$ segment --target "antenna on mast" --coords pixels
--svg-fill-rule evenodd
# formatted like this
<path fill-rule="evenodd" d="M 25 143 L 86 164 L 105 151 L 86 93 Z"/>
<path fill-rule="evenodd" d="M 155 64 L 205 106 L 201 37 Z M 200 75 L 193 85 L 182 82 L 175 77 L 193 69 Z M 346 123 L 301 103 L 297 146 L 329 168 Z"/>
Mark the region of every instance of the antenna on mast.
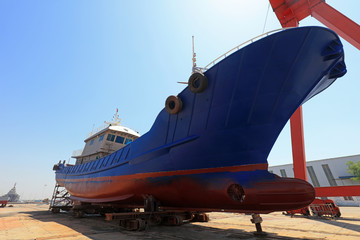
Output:
<path fill-rule="evenodd" d="M 196 53 L 194 51 L 194 36 L 192 36 L 192 48 L 193 56 L 192 60 L 193 64 L 192 69 L 192 73 L 194 73 L 196 69 Z"/>
<path fill-rule="evenodd" d="M 196 53 L 194 51 L 194 36 L 192 36 L 192 51 L 193 55 L 192 60 L 192 74 L 196 72 L 198 72 L 202 73 L 202 68 L 197 67 L 196 60 Z M 184 84 L 188 84 L 188 82 L 178 82 L 176 83 Z"/>
<path fill-rule="evenodd" d="M 111 122 L 104 121 L 104 123 L 109 125 L 112 126 L 120 126 L 121 120 L 119 117 L 118 113 L 118 109 L 117 107 L 116 112 L 113 117 Z"/>

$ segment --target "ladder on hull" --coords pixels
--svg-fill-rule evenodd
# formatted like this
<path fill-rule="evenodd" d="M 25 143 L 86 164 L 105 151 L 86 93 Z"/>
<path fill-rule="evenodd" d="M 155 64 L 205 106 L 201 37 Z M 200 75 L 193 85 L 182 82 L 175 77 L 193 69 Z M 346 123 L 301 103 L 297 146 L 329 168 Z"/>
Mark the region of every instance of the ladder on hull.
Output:
<path fill-rule="evenodd" d="M 72 207 L 72 202 L 70 198 L 70 195 L 64 187 L 62 187 L 56 183 L 54 189 L 51 201 L 50 202 L 49 210 L 54 213 L 58 213 L 61 211 L 59 210 L 69 211 Z"/>

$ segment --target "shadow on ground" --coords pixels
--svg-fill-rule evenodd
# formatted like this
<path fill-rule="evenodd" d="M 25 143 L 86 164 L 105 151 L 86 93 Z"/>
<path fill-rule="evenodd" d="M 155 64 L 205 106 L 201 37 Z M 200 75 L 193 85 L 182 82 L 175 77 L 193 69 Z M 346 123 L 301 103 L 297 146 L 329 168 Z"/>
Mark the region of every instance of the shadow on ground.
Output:
<path fill-rule="evenodd" d="M 267 233 L 263 236 L 255 235 L 251 232 L 247 232 L 240 229 L 223 229 L 186 223 L 181 226 L 150 226 L 144 231 L 128 231 L 120 229 L 118 225 L 118 221 L 114 220 L 110 222 L 105 221 L 103 217 L 96 215 L 86 216 L 83 218 L 75 218 L 69 213 L 63 212 L 56 214 L 46 211 L 33 211 L 29 212 L 21 212 L 32 218 L 42 222 L 55 222 L 72 229 L 80 234 L 92 239 L 163 239 L 222 239 L 274 239 L 289 240 L 300 239 L 282 236 L 275 233 Z M 65 238 L 70 236 L 55 236 L 60 239 L 61 237 Z M 36 238 L 39 239 L 51 239 L 49 238 Z M 55 237 L 51 237 L 52 240 Z"/>
<path fill-rule="evenodd" d="M 290 218 L 306 218 L 310 220 L 327 224 L 343 228 L 354 231 L 359 232 L 360 232 L 360 225 L 358 224 L 353 224 L 348 222 L 348 221 L 355 222 L 360 222 L 360 218 L 349 218 L 345 217 L 335 218 L 330 218 L 314 216 L 305 216 L 307 217 L 300 215 L 295 215 Z"/>
<path fill-rule="evenodd" d="M 360 232 L 360 225 L 358 224 L 354 224 L 346 222 L 344 221 L 360 221 L 360 219 L 343 218 L 341 217 L 337 219 L 326 219 L 318 217 L 311 217 L 312 220 L 328 224 L 330 225 L 339 227 L 354 231 L 359 232 Z"/>

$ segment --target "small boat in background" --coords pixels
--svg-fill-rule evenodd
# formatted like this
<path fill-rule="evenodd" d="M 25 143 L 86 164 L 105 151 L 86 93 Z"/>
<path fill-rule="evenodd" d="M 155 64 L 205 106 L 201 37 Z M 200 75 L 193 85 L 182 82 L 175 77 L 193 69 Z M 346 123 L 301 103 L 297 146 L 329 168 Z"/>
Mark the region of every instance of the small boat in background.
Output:
<path fill-rule="evenodd" d="M 2 205 L 6 206 L 7 202 L 19 202 L 20 196 L 16 191 L 16 183 L 15 183 L 13 188 L 10 189 L 8 193 L 2 196 L 0 196 L 0 202 L 1 200 L 0 204 L 4 204 Z"/>
<path fill-rule="evenodd" d="M 78 160 L 75 166 L 67 166 L 61 163 L 55 165 L 57 183 L 69 192 L 72 200 L 87 204 L 110 204 L 126 208 L 144 207 L 144 199 L 155 199 L 160 208 L 196 211 L 222 211 L 252 213 L 264 213 L 297 209 L 307 206 L 314 200 L 315 194 L 314 188 L 307 181 L 291 178 L 282 178 L 268 171 L 267 158 L 278 136 L 288 120 L 298 107 L 333 83 L 336 79 L 346 73 L 343 48 L 339 38 L 333 31 L 320 27 L 303 27 L 290 29 L 271 34 L 233 52 L 214 62 L 211 67 L 204 69 L 196 69 L 189 79 L 187 87 L 176 96 L 171 96 L 166 100 L 165 108 L 161 110 L 152 127 L 147 133 L 109 155 L 87 162 Z M 101 132 L 93 137 L 103 137 L 104 142 L 115 139 L 110 133 Z M 93 138 L 86 139 L 91 143 Z M 106 131 L 112 131 L 110 126 Z"/>

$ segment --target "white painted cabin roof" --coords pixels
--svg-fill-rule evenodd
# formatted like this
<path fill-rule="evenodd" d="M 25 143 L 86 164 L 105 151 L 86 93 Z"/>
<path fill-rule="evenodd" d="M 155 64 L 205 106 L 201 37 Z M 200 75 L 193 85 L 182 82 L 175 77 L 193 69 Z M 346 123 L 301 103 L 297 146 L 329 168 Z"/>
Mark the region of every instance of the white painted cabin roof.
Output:
<path fill-rule="evenodd" d="M 114 126 L 110 125 L 112 126 L 108 126 L 103 129 L 102 130 L 95 133 L 84 140 L 86 142 L 91 139 L 97 136 L 102 134 L 108 130 L 112 130 L 114 131 L 121 132 L 135 136 L 140 137 L 140 134 L 137 132 L 127 127 L 123 126 Z"/>

